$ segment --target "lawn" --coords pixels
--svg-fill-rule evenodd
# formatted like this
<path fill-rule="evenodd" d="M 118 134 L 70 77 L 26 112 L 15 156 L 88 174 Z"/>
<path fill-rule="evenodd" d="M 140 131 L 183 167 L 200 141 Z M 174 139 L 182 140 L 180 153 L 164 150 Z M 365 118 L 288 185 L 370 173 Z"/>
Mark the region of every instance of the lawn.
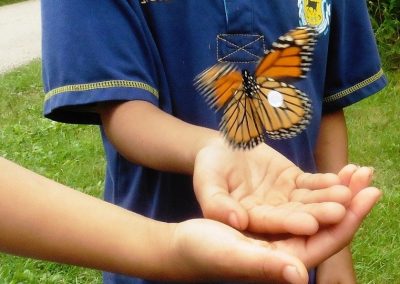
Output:
<path fill-rule="evenodd" d="M 375 170 L 375 185 L 383 190 L 384 195 L 381 201 L 370 215 L 359 232 L 353 246 L 356 263 L 356 268 L 359 274 L 359 283 L 400 283 L 400 205 L 400 122 L 399 117 L 400 95 L 400 71 L 389 74 L 390 85 L 380 93 L 348 108 L 346 112 L 349 126 L 350 154 L 351 161 L 358 164 L 373 166 Z"/>
<path fill-rule="evenodd" d="M 42 90 L 40 65 L 38 61 L 0 77 L 0 155 L 18 163 L 41 174 L 95 196 L 101 197 L 103 187 L 104 163 L 101 141 L 97 127 L 69 125 L 52 122 L 42 117 L 42 105 L 44 96 Z M 91 270 L 43 262 L 4 255 L 0 255 L 0 284 L 11 283 L 27 284 L 44 283 L 101 283 L 101 276 L 99 272 Z"/>
<path fill-rule="evenodd" d="M 5 157 L 46 176 L 100 198 L 102 193 L 104 170 L 103 152 L 97 127 L 60 124 L 42 118 L 43 95 L 40 74 L 40 63 L 37 61 L 0 77 L 0 152 L 0 156 Z M 349 127 L 351 161 L 356 164 L 373 166 L 376 170 L 375 185 L 384 190 L 384 196 L 361 228 L 353 244 L 356 270 L 361 284 L 374 283 L 400 283 L 400 224 L 398 220 L 400 212 L 400 131 L 398 108 L 400 104 L 400 82 L 394 79 L 400 77 L 400 72 L 389 74 L 390 84 L 383 92 L 346 109 Z M 4 255 L 0 255 L 0 283 L 101 283 L 101 275 L 97 271 Z"/>
<path fill-rule="evenodd" d="M 0 6 L 2 6 L 15 3 L 27 1 L 25 0 L 0 0 Z"/>

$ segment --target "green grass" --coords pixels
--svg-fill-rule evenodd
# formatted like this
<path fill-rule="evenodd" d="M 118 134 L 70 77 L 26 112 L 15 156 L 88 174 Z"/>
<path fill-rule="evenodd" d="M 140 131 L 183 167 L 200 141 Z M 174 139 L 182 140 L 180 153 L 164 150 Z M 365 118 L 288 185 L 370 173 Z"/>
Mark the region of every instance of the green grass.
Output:
<path fill-rule="evenodd" d="M 23 2 L 27 0 L 0 0 L 0 6 L 4 6 L 10 4 L 18 3 L 19 2 Z"/>
<path fill-rule="evenodd" d="M 348 108 L 346 112 L 349 127 L 350 149 L 351 161 L 361 165 L 369 165 L 375 167 L 375 185 L 383 190 L 384 194 L 383 198 L 370 215 L 358 233 L 353 245 L 354 255 L 356 262 L 356 268 L 359 273 L 359 283 L 400 283 L 400 224 L 399 220 L 400 212 L 400 127 L 399 115 L 400 95 L 400 71 L 389 74 L 389 86 L 382 92 Z"/>
<path fill-rule="evenodd" d="M 38 61 L 0 77 L 0 156 L 5 157 L 41 174 L 97 197 L 101 197 L 103 188 L 104 166 L 103 152 L 98 128 L 93 126 L 81 126 L 62 124 L 53 122 L 42 117 L 42 106 L 44 96 L 42 90 L 40 65 Z M 0 255 L 0 284 L 11 283 L 27 284 L 36 283 L 101 283 L 101 276 L 99 272 L 91 270 L 10 256 L 6 255 Z"/>
<path fill-rule="evenodd" d="M 43 97 L 39 62 L 35 62 L 0 77 L 0 155 L 5 157 L 39 173 L 90 194 L 99 197 L 102 193 L 104 170 L 103 152 L 97 127 L 60 124 L 42 118 L 42 109 Z M 357 235 L 353 245 L 355 264 L 360 283 L 400 283 L 400 224 L 398 220 L 400 213 L 400 126 L 398 108 L 400 101 L 400 82 L 395 79 L 400 77 L 400 72 L 390 74 L 390 85 L 382 92 L 346 109 L 349 128 L 351 161 L 357 164 L 373 166 L 376 170 L 375 184 L 384 191 L 384 196 L 365 222 Z M 0 283 L 101 283 L 101 275 L 98 271 L 4 255 L 0 255 Z"/>

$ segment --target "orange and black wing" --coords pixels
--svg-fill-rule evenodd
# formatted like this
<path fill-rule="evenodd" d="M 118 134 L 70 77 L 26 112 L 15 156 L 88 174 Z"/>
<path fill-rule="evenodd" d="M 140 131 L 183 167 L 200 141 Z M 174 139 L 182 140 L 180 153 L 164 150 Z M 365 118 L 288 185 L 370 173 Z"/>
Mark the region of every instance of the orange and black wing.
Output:
<path fill-rule="evenodd" d="M 234 95 L 224 110 L 223 116 L 220 125 L 220 130 L 224 135 L 226 139 L 230 144 L 234 148 L 250 149 L 263 142 L 265 132 L 263 118 L 259 115 L 262 113 L 257 110 L 260 108 L 260 103 L 258 99 L 249 97 L 242 89 L 235 91 Z"/>
<path fill-rule="evenodd" d="M 232 146 L 246 149 L 251 148 L 264 141 L 264 132 L 272 139 L 281 139 L 294 137 L 306 128 L 311 118 L 311 103 L 309 98 L 302 92 L 292 85 L 274 80 L 282 78 L 303 78 L 310 68 L 315 43 L 316 33 L 314 29 L 307 27 L 299 27 L 282 36 L 274 43 L 272 48 L 259 63 L 253 76 L 248 77 L 245 82 L 242 74 L 233 64 L 218 64 L 206 70 L 195 78 L 195 84 L 198 90 L 203 94 L 210 105 L 218 110 L 224 108 L 223 116 L 220 125 L 220 130 Z"/>
<path fill-rule="evenodd" d="M 233 64 L 224 64 L 220 63 L 215 65 L 198 75 L 195 79 L 195 85 L 199 92 L 204 96 L 207 103 L 218 110 L 222 108 L 233 96 L 236 91 L 241 88 L 242 84 L 242 75 L 236 68 Z"/>
<path fill-rule="evenodd" d="M 258 79 L 258 83 L 259 89 L 257 93 L 257 99 L 258 103 L 257 108 L 257 113 L 268 136 L 272 139 L 287 139 L 296 136 L 306 128 L 310 121 L 312 112 L 310 99 L 302 92 L 292 85 L 276 81 L 270 78 L 266 78 L 264 79 Z"/>
<path fill-rule="evenodd" d="M 224 107 L 223 116 L 220 125 L 220 130 L 224 135 L 229 144 L 235 148 L 250 148 L 263 141 L 264 130 L 262 121 L 257 112 L 257 102 L 250 98 L 243 90 L 243 79 L 242 75 L 233 64 L 224 64 L 220 63 L 206 70 L 196 77 L 195 84 L 200 93 L 202 93 L 209 105 L 219 110 Z"/>
<path fill-rule="evenodd" d="M 309 123 L 311 118 L 311 103 L 308 97 L 294 86 L 281 82 L 276 81 L 270 78 L 266 78 L 263 80 L 258 79 L 256 91 L 253 96 L 249 96 L 242 88 L 236 91 L 224 110 L 223 116 L 220 125 L 220 130 L 231 145 L 235 148 L 249 149 L 254 147 L 263 142 L 265 133 L 272 139 L 288 139 L 297 135 L 305 129 Z"/>
<path fill-rule="evenodd" d="M 255 77 L 265 77 L 277 79 L 278 78 L 304 78 L 306 73 L 309 71 L 313 56 L 314 46 L 316 42 L 316 38 L 317 32 L 311 27 L 298 27 L 282 36 L 274 43 L 272 49 L 266 52 L 265 55 L 258 65 L 255 72 Z"/>

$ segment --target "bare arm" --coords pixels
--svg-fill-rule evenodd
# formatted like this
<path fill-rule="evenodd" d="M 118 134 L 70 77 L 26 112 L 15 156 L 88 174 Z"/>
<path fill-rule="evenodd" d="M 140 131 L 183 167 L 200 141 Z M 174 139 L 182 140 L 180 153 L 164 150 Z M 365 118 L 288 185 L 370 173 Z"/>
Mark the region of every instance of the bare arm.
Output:
<path fill-rule="evenodd" d="M 294 283 L 306 283 L 307 276 L 305 267 L 297 258 L 281 251 L 269 249 L 267 245 L 251 241 L 241 234 L 228 226 L 209 220 L 193 220 L 178 224 L 157 222 L 79 192 L 36 174 L 0 157 L 0 250 L 7 253 L 110 271 L 143 278 L 163 280 L 236 279 L 271 280 L 295 279 Z M 300 273 L 283 272 L 288 265 Z"/>
<path fill-rule="evenodd" d="M 106 134 L 117 150 L 129 160 L 154 169 L 160 170 L 193 174 L 194 162 L 198 151 L 212 141 L 223 143 L 218 131 L 186 123 L 162 111 L 153 105 L 143 101 L 130 101 L 105 107 L 99 109 Z"/>
<path fill-rule="evenodd" d="M 144 276 L 148 276 L 150 272 L 143 264 L 151 262 L 163 262 L 164 251 L 169 247 L 164 239 L 157 237 L 160 231 L 171 232 L 173 225 L 154 221 L 135 214 L 113 205 L 79 192 L 31 172 L 4 159 L 0 158 L 0 231 L 0 249 L 8 253 L 48 260 L 54 260 L 60 262 Z M 157 276 L 162 273 L 161 269 L 150 273 Z"/>
<path fill-rule="evenodd" d="M 343 111 L 342 110 L 329 114 L 323 116 L 316 150 L 315 154 L 317 166 L 319 172 L 325 172 L 338 173 L 348 162 L 348 143 L 346 123 Z M 318 283 L 355 283 L 355 276 L 350 248 L 346 247 L 341 251 L 327 260 L 318 267 Z"/>
<path fill-rule="evenodd" d="M 140 101 L 130 101 L 121 103 L 103 105 L 99 110 L 106 134 L 117 150 L 129 160 L 154 169 L 194 174 L 196 195 L 205 216 L 225 223 L 242 230 L 246 229 L 269 232 L 292 232 L 302 234 L 313 234 L 318 227 L 317 223 L 332 224 L 340 221 L 344 213 L 343 204 L 349 202 L 350 192 L 346 187 L 337 188 L 340 182 L 339 178 L 331 175 L 311 175 L 301 184 L 297 182 L 303 174 L 300 169 L 265 143 L 250 151 L 240 151 L 231 149 L 217 131 L 186 123 L 164 112 L 148 102 Z M 248 216 L 249 210 L 262 203 L 271 204 L 277 207 L 283 204 L 288 210 L 285 214 L 261 207 L 257 210 L 252 210 L 252 216 Z M 309 189 L 304 199 L 296 193 L 298 188 Z M 286 190 L 281 190 L 280 180 L 288 180 Z M 328 220 L 319 216 L 326 216 L 326 205 L 332 210 Z M 313 226 L 299 226 L 298 218 Z M 273 228 L 266 228 L 265 223 L 278 225 Z M 271 193 L 267 200 L 263 199 L 267 190 Z M 298 202 L 304 202 L 305 206 L 297 207 Z M 305 218 L 303 213 L 312 218 L 310 222 Z M 297 196 L 296 200 L 291 200 L 291 196 Z M 282 200 L 278 205 L 274 199 Z M 213 174 L 207 174 L 211 170 Z"/>
<path fill-rule="evenodd" d="M 343 111 L 338 111 L 323 116 L 322 119 L 315 155 L 317 166 L 319 172 L 327 172 L 338 173 L 348 162 L 348 152 L 347 129 Z"/>

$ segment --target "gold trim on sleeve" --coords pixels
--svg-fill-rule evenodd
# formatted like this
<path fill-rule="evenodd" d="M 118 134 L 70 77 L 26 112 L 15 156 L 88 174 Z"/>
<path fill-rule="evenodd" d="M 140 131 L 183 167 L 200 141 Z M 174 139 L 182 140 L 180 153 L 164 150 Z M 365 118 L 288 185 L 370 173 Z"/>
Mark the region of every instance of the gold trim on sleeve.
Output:
<path fill-rule="evenodd" d="M 90 83 L 72 85 L 68 85 L 53 89 L 45 94 L 45 100 L 49 99 L 53 96 L 61 93 L 70 92 L 76 92 L 93 90 L 97 89 L 118 88 L 136 88 L 145 90 L 149 92 L 158 98 L 159 96 L 158 90 L 145 83 L 136 81 L 120 80 L 109 80 L 111 81 L 106 81 Z"/>
<path fill-rule="evenodd" d="M 366 79 L 351 87 L 337 93 L 329 96 L 323 99 L 324 104 L 325 103 L 329 103 L 335 101 L 344 97 L 358 90 L 363 88 L 368 85 L 376 81 L 383 76 L 384 72 L 381 68 L 377 73 L 370 77 Z"/>

